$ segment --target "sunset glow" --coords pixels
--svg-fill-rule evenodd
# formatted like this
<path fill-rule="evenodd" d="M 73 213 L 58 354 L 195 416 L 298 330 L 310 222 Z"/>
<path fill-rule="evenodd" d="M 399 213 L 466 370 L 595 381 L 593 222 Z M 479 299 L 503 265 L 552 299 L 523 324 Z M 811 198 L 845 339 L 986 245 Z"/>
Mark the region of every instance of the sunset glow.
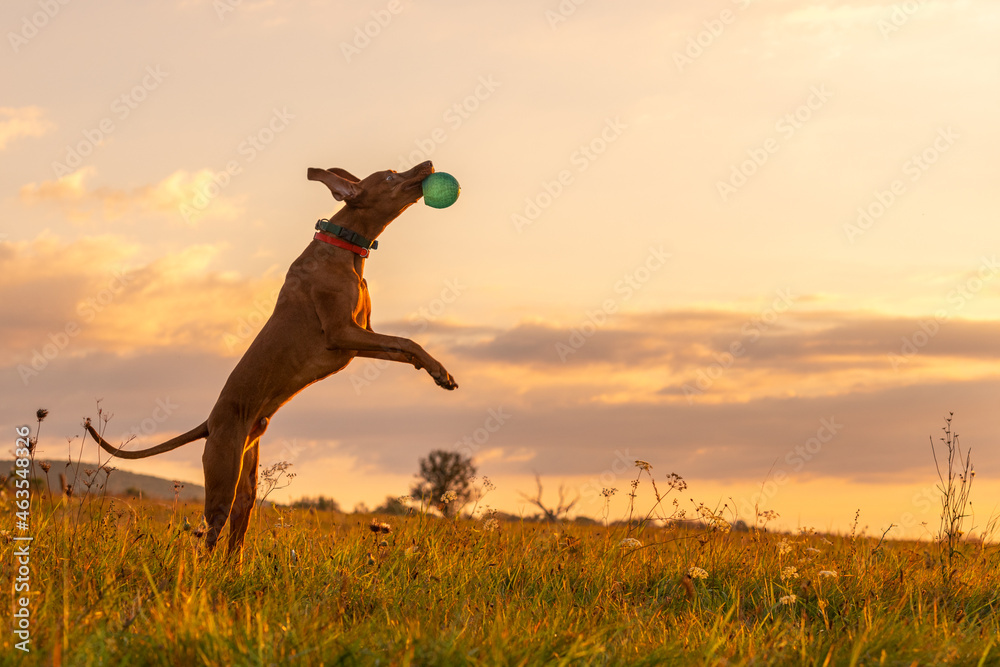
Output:
<path fill-rule="evenodd" d="M 415 339 L 448 368 L 461 387 L 446 393 L 412 367 L 361 360 L 301 393 L 275 416 L 261 444 L 261 463 L 289 460 L 298 476 L 275 500 L 324 494 L 348 509 L 408 493 L 419 459 L 434 449 L 468 449 L 497 488 L 487 502 L 511 514 L 533 514 L 523 497 L 539 474 L 553 494 L 560 484 L 580 496 L 579 514 L 601 516 L 600 487 L 628 488 L 636 458 L 652 463 L 654 475 L 681 474 L 693 499 L 752 522 L 755 509 L 776 510 L 778 527 L 848 531 L 858 508 L 868 533 L 929 539 L 938 521 L 923 492 L 937 481 L 930 449 L 950 411 L 978 472 L 973 497 L 984 521 L 1000 508 L 1000 233 L 996 176 L 1000 5 L 986 0 L 923 3 L 904 15 L 890 2 L 691 2 L 322 3 L 282 0 L 67 3 L 38 27 L 36 1 L 3 3 L 5 87 L 0 110 L 0 264 L 2 419 L 8 434 L 47 407 L 41 456 L 58 459 L 98 406 L 114 414 L 105 437 L 141 449 L 184 432 L 205 419 L 231 370 L 270 314 L 288 267 L 312 238 L 314 224 L 340 207 L 324 186 L 306 180 L 307 167 L 340 167 L 360 176 L 430 160 L 462 183 L 458 203 L 440 211 L 417 202 L 386 230 L 366 266 L 374 330 Z M 113 465 L 202 484 L 200 442 L 155 459 Z"/>

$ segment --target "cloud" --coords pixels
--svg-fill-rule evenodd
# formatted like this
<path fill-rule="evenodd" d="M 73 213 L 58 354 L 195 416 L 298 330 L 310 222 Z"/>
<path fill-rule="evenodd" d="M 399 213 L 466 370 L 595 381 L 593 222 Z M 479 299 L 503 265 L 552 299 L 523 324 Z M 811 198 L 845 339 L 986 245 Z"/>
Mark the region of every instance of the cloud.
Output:
<path fill-rule="evenodd" d="M 614 325 L 566 327 L 543 323 L 523 323 L 471 342 L 452 344 L 451 351 L 463 358 L 530 373 L 536 386 L 571 380 L 574 386 L 566 389 L 579 400 L 620 401 L 745 401 L 758 396 L 809 396 L 848 393 L 860 387 L 890 387 L 910 383 L 918 371 L 923 381 L 977 377 L 996 371 L 1000 360 L 1000 321 L 978 321 L 947 317 L 907 318 L 837 312 L 788 312 L 766 320 L 757 315 L 730 311 L 676 311 L 619 316 Z"/>
<path fill-rule="evenodd" d="M 221 220 L 234 220 L 242 214 L 243 208 L 234 199 L 223 196 L 215 180 L 215 174 L 210 168 L 192 172 L 177 170 L 156 184 L 124 189 L 106 187 L 90 188 L 87 183 L 97 174 L 95 167 L 86 167 L 56 180 L 24 185 L 20 191 L 21 202 L 27 206 L 48 203 L 58 205 L 71 220 L 84 223 L 99 214 L 107 221 L 114 221 L 127 216 L 134 217 L 150 215 L 165 216 L 174 222 L 191 224 L 208 219 Z"/>
<path fill-rule="evenodd" d="M 157 348 L 207 351 L 224 357 L 241 354 L 272 311 L 281 278 L 270 273 L 254 280 L 212 268 L 223 245 L 197 245 L 165 257 L 136 262 L 135 257 L 148 251 L 113 235 L 85 237 L 70 243 L 46 233 L 31 241 L 0 243 L 0 274 L 6 276 L 0 291 L 6 312 L 13 314 L 0 322 L 0 359 L 28 363 L 40 353 L 58 348 L 58 356 L 84 355 L 101 351 L 124 355 Z"/>
<path fill-rule="evenodd" d="M 37 106 L 15 108 L 7 107 L 0 107 L 0 150 L 5 149 L 8 143 L 19 137 L 40 137 L 56 127 L 53 123 L 43 118 L 44 111 Z"/>
<path fill-rule="evenodd" d="M 857 484 L 934 482 L 928 437 L 937 435 L 950 409 L 983 479 L 1000 473 L 1000 454 L 989 447 L 1000 435 L 994 415 L 1000 375 L 986 360 L 996 353 L 996 322 L 949 321 L 910 362 L 927 356 L 932 372 L 940 364 L 956 376 L 937 380 L 938 373 L 896 373 L 888 369 L 883 348 L 920 321 L 821 313 L 787 318 L 781 340 L 758 339 L 759 351 L 728 370 L 737 380 L 715 385 L 706 394 L 720 399 L 688 402 L 683 395 L 666 393 L 679 356 L 659 353 L 644 365 L 642 348 L 607 351 L 586 363 L 536 367 L 532 345 L 503 347 L 504 354 L 480 359 L 445 346 L 435 350 L 463 383 L 459 392 L 442 392 L 425 375 L 397 363 L 358 393 L 351 378 L 375 362 L 357 361 L 342 373 L 306 389 L 276 415 L 262 443 L 265 460 L 292 459 L 302 471 L 327 465 L 331 478 L 408 477 L 416 468 L 417 460 L 434 448 L 457 449 L 471 452 L 483 474 L 499 480 L 540 473 L 547 479 L 577 478 L 582 494 L 610 485 L 625 489 L 634 468 L 621 464 L 639 458 L 652 462 L 659 477 L 673 471 L 689 479 L 760 483 L 778 470 L 796 483 L 834 478 Z M 149 446 L 190 428 L 206 417 L 236 360 L 225 357 L 217 336 L 227 329 L 214 320 L 210 308 L 228 306 L 239 290 L 226 291 L 218 274 L 196 281 L 213 255 L 207 249 L 171 266 L 155 262 L 142 266 L 127 308 L 110 305 L 69 344 L 81 354 L 60 353 L 0 410 L 5 423 L 21 423 L 38 407 L 52 408 L 49 432 L 73 435 L 82 415 L 94 416 L 94 398 L 119 416 L 108 426 L 111 438 L 144 428 L 133 448 Z M 686 312 L 624 317 L 620 327 L 645 346 L 654 338 L 666 350 L 672 337 L 703 360 L 712 359 L 712 341 L 729 341 L 723 322 L 739 331 L 742 312 Z M 99 279 L 71 267 L 94 247 L 70 250 L 50 240 L 33 257 L 60 260 L 45 278 L 67 286 L 70 308 L 78 293 L 72 282 Z M 535 338 L 541 332 L 567 330 L 537 323 L 493 332 L 492 338 Z M 469 333 L 462 325 L 435 323 L 425 332 L 436 346 Z M 196 471 L 203 445 L 192 445 L 164 458 Z M 0 246 L 0 270 L 31 286 L 22 265 L 12 265 L 7 243 Z M 18 389 L 17 364 L 3 359 L 0 369 Z M 46 308 L 31 310 L 19 302 L 11 312 L 37 319 Z M 127 254 L 127 248 L 102 240 L 111 258 Z M 315 486 L 296 490 L 305 496 L 330 491 Z M 4 322 L 0 340 L 8 340 L 13 323 Z M 350 474 L 329 461 L 351 461 Z M 110 338 L 124 331 L 133 338 L 120 343 Z M 31 324 L 33 332 L 45 332 L 45 320 Z M 150 282 L 163 282 L 163 295 L 151 289 Z M 197 302 L 185 311 L 184 294 Z M 980 376 L 960 377 L 970 369 L 979 369 Z M 628 400 L 605 400 L 620 391 Z"/>

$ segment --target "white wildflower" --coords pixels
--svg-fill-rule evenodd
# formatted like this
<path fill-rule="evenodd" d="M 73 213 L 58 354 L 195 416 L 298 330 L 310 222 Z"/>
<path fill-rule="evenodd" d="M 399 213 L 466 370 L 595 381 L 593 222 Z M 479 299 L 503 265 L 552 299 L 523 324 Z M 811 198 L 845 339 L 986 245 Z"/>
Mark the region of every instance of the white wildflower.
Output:
<path fill-rule="evenodd" d="M 790 579 L 794 579 L 799 577 L 796 566 L 788 566 L 782 569 L 781 576 L 781 580 Z"/>
<path fill-rule="evenodd" d="M 818 576 L 822 578 L 836 578 L 840 575 L 835 571 L 831 571 L 825 570 L 818 572 Z"/>
<path fill-rule="evenodd" d="M 779 598 L 779 602 L 784 605 L 794 605 L 797 601 L 797 596 L 794 594 L 789 594 Z"/>
<path fill-rule="evenodd" d="M 693 566 L 688 571 L 689 576 L 693 579 L 705 579 L 708 575 L 707 571 L 699 567 Z"/>
<path fill-rule="evenodd" d="M 483 529 L 488 532 L 495 531 L 499 529 L 499 521 L 495 518 L 489 518 L 483 522 Z"/>
<path fill-rule="evenodd" d="M 637 548 L 643 546 L 642 542 L 634 538 L 629 537 L 622 540 L 621 539 L 620 546 L 630 548 Z"/>
<path fill-rule="evenodd" d="M 788 541 L 787 539 L 783 539 L 777 544 L 779 555 L 784 555 L 792 551 L 793 547 Z"/>

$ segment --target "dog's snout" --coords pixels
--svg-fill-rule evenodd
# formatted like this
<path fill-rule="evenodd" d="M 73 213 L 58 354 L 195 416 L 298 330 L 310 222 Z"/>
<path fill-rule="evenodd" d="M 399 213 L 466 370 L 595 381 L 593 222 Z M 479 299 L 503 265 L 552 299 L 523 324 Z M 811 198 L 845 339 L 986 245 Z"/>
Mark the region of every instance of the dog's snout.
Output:
<path fill-rule="evenodd" d="M 409 173 L 415 176 L 420 176 L 425 177 L 435 171 L 431 159 L 416 165 L 411 169 Z"/>

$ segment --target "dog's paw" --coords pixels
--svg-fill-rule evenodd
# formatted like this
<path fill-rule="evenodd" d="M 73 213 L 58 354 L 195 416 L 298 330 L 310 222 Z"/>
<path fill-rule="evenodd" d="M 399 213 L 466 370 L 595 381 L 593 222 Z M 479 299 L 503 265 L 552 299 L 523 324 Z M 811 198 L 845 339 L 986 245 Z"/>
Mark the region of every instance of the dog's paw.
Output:
<path fill-rule="evenodd" d="M 432 374 L 432 376 L 438 386 L 448 390 L 453 390 L 457 388 L 458 384 L 450 374 L 441 367 L 439 374 Z"/>

